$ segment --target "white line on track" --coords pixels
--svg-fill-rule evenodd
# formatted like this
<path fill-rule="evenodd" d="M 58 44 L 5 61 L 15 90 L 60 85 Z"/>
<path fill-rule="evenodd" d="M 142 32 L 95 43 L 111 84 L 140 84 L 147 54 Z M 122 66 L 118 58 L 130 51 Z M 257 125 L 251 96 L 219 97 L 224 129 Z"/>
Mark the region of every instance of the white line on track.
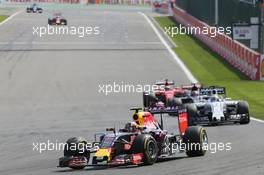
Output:
<path fill-rule="evenodd" d="M 171 37 L 170 37 L 166 34 L 162 35 L 165 36 L 169 41 L 171 45 L 174 45 L 172 46 L 176 48 L 177 47 L 178 47 L 174 41 L 173 41 Z M 154 20 L 150 20 L 156 25 L 154 26 L 158 27 L 159 31 L 163 31 L 162 27 L 161 27 L 155 19 L 152 19 Z"/>
<path fill-rule="evenodd" d="M 184 72 L 187 76 L 190 81 L 193 82 L 198 82 L 196 78 L 194 77 L 190 71 L 184 64 L 180 59 L 170 47 L 162 36 L 159 32 L 155 26 L 148 17 L 144 13 L 140 12 L 137 12 L 142 15 L 150 25 L 158 37 L 164 45 L 169 52 L 173 57 Z M 252 117 L 251 118 L 252 120 L 257 122 L 264 123 L 264 120 L 259 119 Z"/>
<path fill-rule="evenodd" d="M 194 77 L 190 71 L 176 54 L 167 43 L 160 33 L 159 32 L 155 26 L 151 21 L 144 13 L 140 12 L 137 12 L 142 15 L 150 25 L 158 37 L 175 60 L 186 75 L 191 82 L 194 83 L 198 82 L 196 78 Z"/>
<path fill-rule="evenodd" d="M 14 17 L 24 11 L 22 10 L 20 11 L 19 11 L 10 16 L 6 19 L 0 23 L 0 26 L 4 24 L 10 20 Z"/>
<path fill-rule="evenodd" d="M 30 44 L 37 45 L 103 45 L 101 44 L 108 45 L 114 45 L 119 44 L 124 45 L 122 44 L 135 45 L 141 44 L 146 45 L 160 45 L 163 43 L 159 42 L 84 42 L 86 41 L 80 42 L 44 42 L 46 41 L 41 42 L 37 42 L 33 41 L 34 42 L 10 42 L 12 43 L 6 42 L 0 42 L 0 45 L 9 45 L 7 44 L 14 45 L 26 45 Z"/>
<path fill-rule="evenodd" d="M 252 121 L 253 120 L 257 122 L 264 123 L 264 120 L 259 119 L 252 117 L 250 117 Z"/>

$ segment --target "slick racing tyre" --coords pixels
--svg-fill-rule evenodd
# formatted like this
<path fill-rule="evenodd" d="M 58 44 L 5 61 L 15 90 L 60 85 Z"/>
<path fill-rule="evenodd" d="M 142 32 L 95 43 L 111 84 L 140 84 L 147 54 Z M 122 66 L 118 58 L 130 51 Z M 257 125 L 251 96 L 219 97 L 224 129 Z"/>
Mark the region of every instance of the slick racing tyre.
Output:
<path fill-rule="evenodd" d="M 175 98 L 175 97 L 171 99 L 166 100 L 168 101 L 167 102 L 166 106 L 169 107 L 181 106 L 182 104 L 182 102 L 180 98 Z"/>
<path fill-rule="evenodd" d="M 132 147 L 133 154 L 134 153 L 143 153 L 143 160 L 142 160 L 144 165 L 150 165 L 154 164 L 157 160 L 158 154 L 158 146 L 156 140 L 150 135 L 138 135 L 135 140 L 134 144 Z"/>
<path fill-rule="evenodd" d="M 65 25 L 66 26 L 67 25 L 67 21 L 65 20 L 64 19 L 61 23 L 61 25 Z"/>
<path fill-rule="evenodd" d="M 177 98 L 175 97 L 171 99 L 168 99 L 166 103 L 166 107 L 177 107 L 182 105 L 182 102 L 180 98 Z M 179 114 L 175 113 L 171 113 L 171 114 L 168 115 L 170 116 L 176 116 Z"/>
<path fill-rule="evenodd" d="M 90 153 L 86 148 L 87 141 L 85 139 L 78 137 L 74 137 L 69 139 L 68 139 L 65 145 L 64 150 L 64 156 L 67 157 L 75 157 L 82 156 L 86 158 L 89 163 Z M 82 169 L 86 167 L 84 166 L 80 166 L 78 167 L 72 167 L 70 168 L 77 169 Z"/>
<path fill-rule="evenodd" d="M 156 102 L 157 102 L 157 98 L 152 94 L 145 92 L 143 92 L 143 106 L 146 107 L 154 107 Z"/>
<path fill-rule="evenodd" d="M 198 118 L 198 113 L 197 108 L 195 104 L 186 104 L 186 106 L 188 117 L 188 126 L 193 126 L 197 124 L 195 123 L 197 116 Z"/>
<path fill-rule="evenodd" d="M 239 103 L 238 101 L 237 108 L 237 114 L 243 115 L 243 118 L 242 116 L 239 123 L 242 124 L 248 124 L 250 121 L 249 107 L 248 103 L 244 101 L 240 101 Z"/>
<path fill-rule="evenodd" d="M 64 156 L 86 156 L 84 157 L 90 156 L 90 155 L 89 151 L 85 149 L 85 147 L 87 143 L 88 142 L 84 139 L 79 137 L 75 137 L 68 139 L 65 146 L 64 151 Z"/>
<path fill-rule="evenodd" d="M 183 138 L 183 141 L 185 145 L 186 150 L 186 154 L 190 157 L 200 156 L 204 156 L 206 152 L 206 147 L 205 149 L 204 145 L 208 144 L 208 139 L 207 134 L 204 128 L 200 126 L 191 126 L 189 127 L 188 127 Z"/>

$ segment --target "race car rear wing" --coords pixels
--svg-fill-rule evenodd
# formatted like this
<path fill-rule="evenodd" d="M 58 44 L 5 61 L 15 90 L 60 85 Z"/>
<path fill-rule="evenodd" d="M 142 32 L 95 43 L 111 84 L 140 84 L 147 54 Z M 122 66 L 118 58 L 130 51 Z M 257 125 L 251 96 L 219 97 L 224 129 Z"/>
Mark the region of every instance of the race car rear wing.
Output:
<path fill-rule="evenodd" d="M 225 87 L 210 87 L 206 88 L 201 88 L 200 91 L 200 95 L 215 95 L 217 94 L 224 95 L 226 94 L 226 90 Z"/>
<path fill-rule="evenodd" d="M 162 81 L 158 81 L 154 84 L 159 86 L 163 85 L 167 86 L 172 85 L 174 85 L 174 81 L 170 81 L 166 79 L 167 80 Z"/>
<path fill-rule="evenodd" d="M 152 114 L 160 114 L 161 118 L 161 127 L 163 130 L 163 119 L 162 114 L 173 114 L 178 116 L 178 123 L 180 135 L 184 135 L 186 130 L 188 127 L 188 119 L 187 110 L 188 109 L 177 106 L 175 107 L 158 107 L 148 108 L 144 108 L 144 110 L 150 112 Z"/>
<path fill-rule="evenodd" d="M 186 112 L 186 109 L 178 106 L 174 106 L 176 107 L 146 107 L 145 106 L 144 111 L 147 111 L 151 113 L 152 114 L 176 114 L 184 112 Z"/>
<path fill-rule="evenodd" d="M 184 85 L 183 84 L 182 89 L 190 90 L 194 88 L 195 86 L 197 89 L 201 89 L 202 88 L 202 84 L 198 83 L 194 83 L 190 85 Z"/>

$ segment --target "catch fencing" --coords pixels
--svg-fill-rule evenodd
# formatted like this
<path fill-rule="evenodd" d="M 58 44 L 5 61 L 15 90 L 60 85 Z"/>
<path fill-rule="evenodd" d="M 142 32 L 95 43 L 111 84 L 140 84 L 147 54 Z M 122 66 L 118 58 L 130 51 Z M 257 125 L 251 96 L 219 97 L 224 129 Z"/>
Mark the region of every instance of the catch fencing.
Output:
<path fill-rule="evenodd" d="M 134 5 L 149 5 L 151 4 L 151 0 L 9 0 L 6 2 L 17 3 L 61 3 L 78 4 L 80 3 L 85 4 L 117 4 Z"/>
<path fill-rule="evenodd" d="M 210 36 L 210 34 L 207 35 L 202 33 L 198 33 L 193 36 L 195 37 L 206 45 L 212 50 L 217 53 L 234 67 L 253 80 L 259 80 L 264 78 L 264 74 L 263 69 L 261 72 L 261 55 L 257 52 L 246 47 L 240 43 L 234 40 L 225 34 L 217 33 L 215 37 Z M 210 29 L 209 25 L 203 22 L 192 16 L 182 9 L 176 6 L 172 9 L 174 18 L 177 22 L 187 27 L 194 27 L 202 29 L 206 28 Z M 262 65 L 264 69 L 264 61 L 262 61 Z"/>

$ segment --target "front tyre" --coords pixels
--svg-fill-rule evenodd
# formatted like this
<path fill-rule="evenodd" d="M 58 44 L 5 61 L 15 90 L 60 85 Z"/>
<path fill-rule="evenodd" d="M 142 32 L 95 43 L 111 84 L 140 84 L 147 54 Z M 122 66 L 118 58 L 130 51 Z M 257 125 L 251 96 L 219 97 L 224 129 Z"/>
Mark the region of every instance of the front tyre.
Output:
<path fill-rule="evenodd" d="M 200 156 L 204 156 L 206 152 L 205 145 L 208 146 L 208 139 L 206 131 L 203 127 L 199 126 L 191 126 L 189 127 L 188 127 L 183 138 L 183 141 L 186 147 L 186 152 L 187 156 L 192 157 Z"/>
<path fill-rule="evenodd" d="M 66 26 L 67 25 L 67 21 L 65 20 L 62 22 L 63 23 L 61 24 Z"/>
<path fill-rule="evenodd" d="M 68 139 L 65 145 L 64 150 L 64 157 L 84 157 L 88 160 L 86 161 L 89 162 L 90 156 L 90 152 L 86 149 L 87 141 L 85 139 L 78 137 L 74 137 L 69 139 Z M 82 169 L 86 167 L 84 166 L 74 166 L 69 168 L 76 169 Z"/>
<path fill-rule="evenodd" d="M 133 153 L 143 153 L 143 159 L 142 161 L 144 165 L 150 165 L 154 164 L 157 160 L 158 154 L 158 146 L 156 140 L 150 135 L 138 135 L 135 140 L 132 150 L 133 150 Z"/>
<path fill-rule="evenodd" d="M 237 108 L 237 114 L 241 115 L 241 118 L 239 123 L 242 124 L 248 124 L 250 121 L 249 106 L 247 102 L 245 101 L 240 101 L 239 103 L 238 101 Z"/>

